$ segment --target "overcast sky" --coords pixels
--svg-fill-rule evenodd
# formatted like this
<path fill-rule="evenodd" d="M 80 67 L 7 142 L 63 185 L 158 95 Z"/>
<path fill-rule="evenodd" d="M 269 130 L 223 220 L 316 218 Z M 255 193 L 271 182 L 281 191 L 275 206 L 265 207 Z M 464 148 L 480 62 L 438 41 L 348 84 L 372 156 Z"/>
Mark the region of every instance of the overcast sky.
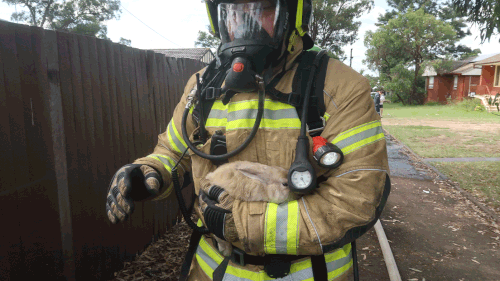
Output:
<path fill-rule="evenodd" d="M 209 24 L 204 3 L 200 0 L 167 1 L 141 0 L 122 0 L 122 13 L 119 20 L 108 21 L 108 37 L 115 42 L 119 42 L 120 36 L 131 40 L 132 47 L 142 49 L 193 48 L 199 30 L 207 31 L 205 27 Z M 353 51 L 352 67 L 356 70 L 367 69 L 362 62 L 365 56 L 366 49 L 363 43 L 364 34 L 368 30 L 376 30 L 375 24 L 379 15 L 385 12 L 388 7 L 385 0 L 375 0 L 375 6 L 369 14 L 365 14 L 359 19 L 362 23 L 358 35 L 358 40 L 351 46 L 344 46 L 345 53 L 349 56 L 351 47 Z M 500 51 L 499 36 L 492 38 L 490 42 L 481 45 L 477 30 L 472 28 L 473 35 L 463 39 L 461 43 L 472 48 L 480 48 L 483 54 L 495 53 Z M 10 16 L 15 10 L 15 6 L 10 6 L 0 1 L 0 19 L 11 21 Z M 344 62 L 349 65 L 349 58 Z"/>

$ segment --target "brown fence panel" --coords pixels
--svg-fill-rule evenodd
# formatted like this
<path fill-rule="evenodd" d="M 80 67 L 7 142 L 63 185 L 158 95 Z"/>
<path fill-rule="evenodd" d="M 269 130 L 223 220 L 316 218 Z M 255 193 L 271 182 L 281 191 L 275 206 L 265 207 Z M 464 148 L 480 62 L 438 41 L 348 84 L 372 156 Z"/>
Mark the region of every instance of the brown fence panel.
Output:
<path fill-rule="evenodd" d="M 1 202 L 0 207 L 0 218 L 2 222 L 2 243 L 0 243 L 0 279 L 19 278 L 23 266 L 24 252 L 21 241 L 21 230 L 17 216 L 11 215 L 18 212 L 18 199 L 17 188 L 28 183 L 23 171 L 27 171 L 27 160 L 24 129 L 23 106 L 20 94 L 20 80 L 17 59 L 17 49 L 15 43 L 15 30 L 13 26 L 0 21 L 0 67 L 0 140 L 2 144 L 0 148 L 0 154 L 2 161 L 0 161 L 0 175 L 3 180 L 0 189 Z"/>
<path fill-rule="evenodd" d="M 0 247 L 0 280 L 28 280 L 46 277 L 52 280 L 106 280 L 152 241 L 165 232 L 175 221 L 178 208 L 174 195 L 163 201 L 137 203 L 134 213 L 126 223 L 111 225 L 105 213 L 105 200 L 110 179 L 118 168 L 152 152 L 156 144 L 158 134 L 164 132 L 190 75 L 203 67 L 203 63 L 190 60 L 167 58 L 163 55 L 127 47 L 104 40 L 10 23 L 0 22 L 0 157 L 0 219 L 4 230 Z"/>

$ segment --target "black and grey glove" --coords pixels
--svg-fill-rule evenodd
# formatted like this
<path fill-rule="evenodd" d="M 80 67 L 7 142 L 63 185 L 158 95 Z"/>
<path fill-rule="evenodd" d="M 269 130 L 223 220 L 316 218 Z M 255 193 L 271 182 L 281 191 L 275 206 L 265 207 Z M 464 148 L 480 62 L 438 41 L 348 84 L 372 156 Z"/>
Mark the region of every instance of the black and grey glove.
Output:
<path fill-rule="evenodd" d="M 224 191 L 224 189 L 218 186 L 211 186 L 206 192 L 202 189 L 200 189 L 199 202 L 206 226 L 210 231 L 218 237 L 227 241 L 232 242 L 236 241 L 238 237 L 232 213 L 232 207 L 234 200 L 234 198 Z"/>
<path fill-rule="evenodd" d="M 159 173 L 153 168 L 147 165 L 137 164 L 127 164 L 118 170 L 113 177 L 108 190 L 106 206 L 106 212 L 109 219 L 113 224 L 127 220 L 134 210 L 134 201 L 141 201 L 155 196 L 159 194 L 163 186 L 163 181 Z"/>

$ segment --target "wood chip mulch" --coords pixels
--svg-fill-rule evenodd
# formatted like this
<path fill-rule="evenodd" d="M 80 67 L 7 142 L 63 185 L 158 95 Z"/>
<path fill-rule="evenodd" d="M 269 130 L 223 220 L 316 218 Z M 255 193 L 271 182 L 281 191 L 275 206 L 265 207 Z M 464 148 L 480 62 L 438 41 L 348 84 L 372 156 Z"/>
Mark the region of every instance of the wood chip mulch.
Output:
<path fill-rule="evenodd" d="M 178 279 L 183 261 L 189 245 L 189 239 L 193 230 L 183 221 L 178 223 L 169 230 L 159 240 L 154 242 L 140 255 L 136 257 L 134 261 L 130 262 L 125 262 L 123 269 L 115 273 L 115 278 L 109 281 L 138 280 L 160 280 L 173 281 Z"/>

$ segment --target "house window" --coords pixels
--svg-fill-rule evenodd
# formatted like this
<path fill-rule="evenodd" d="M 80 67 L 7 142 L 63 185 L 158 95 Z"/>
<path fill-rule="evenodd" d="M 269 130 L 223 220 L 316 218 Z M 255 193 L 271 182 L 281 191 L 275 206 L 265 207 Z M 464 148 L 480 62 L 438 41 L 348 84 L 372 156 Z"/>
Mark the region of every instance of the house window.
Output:
<path fill-rule="evenodd" d="M 433 89 L 434 83 L 434 76 L 430 76 L 429 79 L 429 85 L 428 87 L 429 89 Z"/>
<path fill-rule="evenodd" d="M 495 72 L 494 87 L 500 87 L 500 65 L 496 65 L 495 68 Z"/>
<path fill-rule="evenodd" d="M 456 75 L 454 75 L 453 89 L 457 89 L 458 81 L 458 76 Z"/>

